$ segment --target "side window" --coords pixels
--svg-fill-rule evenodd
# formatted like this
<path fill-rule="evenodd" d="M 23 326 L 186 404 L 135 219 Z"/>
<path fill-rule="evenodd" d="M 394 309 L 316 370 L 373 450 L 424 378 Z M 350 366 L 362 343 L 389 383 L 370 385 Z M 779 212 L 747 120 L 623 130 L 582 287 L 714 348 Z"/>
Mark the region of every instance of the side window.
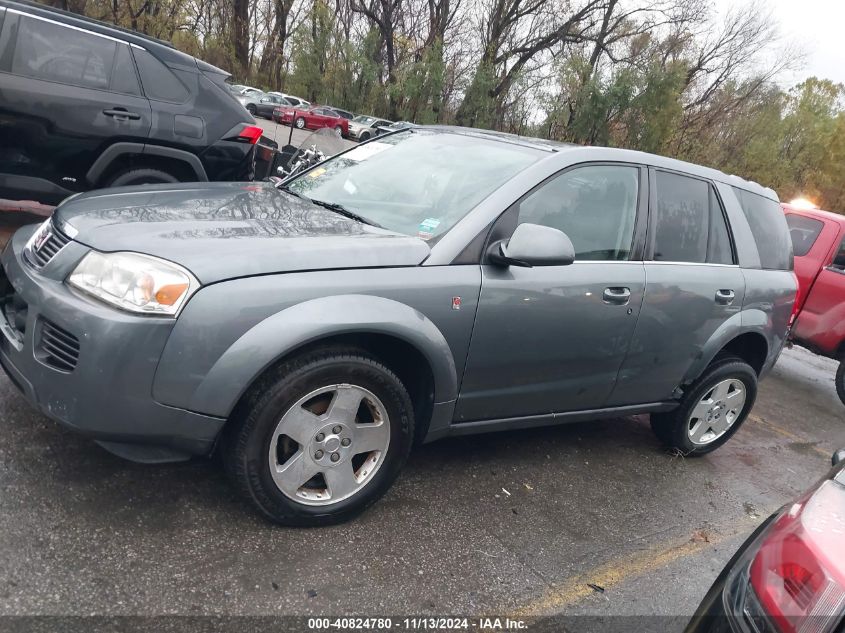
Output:
<path fill-rule="evenodd" d="M 136 48 L 132 51 L 137 65 L 145 95 L 150 99 L 178 103 L 182 103 L 188 98 L 188 91 L 175 75 L 161 62 L 145 50 Z"/>
<path fill-rule="evenodd" d="M 90 88 L 108 89 L 117 46 L 114 41 L 27 16 L 21 16 L 12 66 L 14 74 Z"/>
<path fill-rule="evenodd" d="M 747 220 L 756 243 L 762 268 L 778 270 L 793 270 L 793 255 L 790 234 L 782 208 L 777 201 L 734 187 L 734 191 L 739 201 L 743 212 Z"/>
<path fill-rule="evenodd" d="M 570 169 L 542 185 L 519 203 L 518 223 L 534 223 L 558 229 L 567 234 L 575 248 L 576 260 L 629 260 L 631 253 L 637 208 L 639 169 L 631 166 L 597 165 Z"/>
<path fill-rule="evenodd" d="M 786 220 L 789 230 L 795 256 L 805 256 L 811 249 L 815 243 L 824 225 L 822 221 L 794 214 L 786 214 Z"/>
<path fill-rule="evenodd" d="M 735 262 L 731 245 L 731 241 L 723 209 L 719 200 L 712 186 L 708 185 L 710 192 L 709 217 L 710 217 L 708 239 L 707 262 L 718 264 L 734 264 Z"/>
<path fill-rule="evenodd" d="M 705 263 L 707 259 L 710 218 L 710 185 L 704 181 L 672 173 L 657 171 L 655 175 L 656 190 L 655 194 L 653 256 L 654 261 Z"/>
<path fill-rule="evenodd" d="M 843 238 L 835 255 L 830 267 L 836 271 L 845 273 L 845 238 Z"/>
<path fill-rule="evenodd" d="M 113 92 L 135 95 L 141 95 L 140 87 L 134 63 L 128 46 L 121 44 L 118 47 L 114 69 L 112 76 L 110 90 Z"/>

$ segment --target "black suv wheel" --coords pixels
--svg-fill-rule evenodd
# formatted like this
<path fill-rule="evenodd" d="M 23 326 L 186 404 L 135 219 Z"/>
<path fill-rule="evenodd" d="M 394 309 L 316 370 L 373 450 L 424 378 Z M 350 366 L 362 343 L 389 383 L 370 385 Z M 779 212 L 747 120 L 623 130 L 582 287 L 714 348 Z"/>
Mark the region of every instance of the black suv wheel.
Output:
<path fill-rule="evenodd" d="M 150 184 L 172 183 L 179 182 L 179 179 L 171 174 L 161 170 L 150 168 L 140 168 L 138 169 L 132 169 L 118 174 L 108 182 L 107 186 L 111 187 Z"/>

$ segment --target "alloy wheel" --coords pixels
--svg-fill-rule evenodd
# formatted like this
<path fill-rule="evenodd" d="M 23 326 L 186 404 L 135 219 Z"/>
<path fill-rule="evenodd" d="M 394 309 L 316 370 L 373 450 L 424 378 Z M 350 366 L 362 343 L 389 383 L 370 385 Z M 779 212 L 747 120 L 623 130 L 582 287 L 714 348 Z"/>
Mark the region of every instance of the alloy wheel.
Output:
<path fill-rule="evenodd" d="M 390 424 L 385 407 L 379 398 L 365 388 L 349 384 L 335 384 L 316 390 L 299 399 L 280 419 L 271 438 L 268 455 L 270 472 L 274 482 L 283 494 L 300 503 L 313 506 L 330 505 L 351 497 L 369 483 L 381 466 L 390 443 Z"/>
<path fill-rule="evenodd" d="M 746 388 L 742 381 L 730 378 L 719 382 L 707 392 L 693 409 L 688 419 L 687 428 L 690 441 L 697 445 L 706 445 L 716 440 L 727 432 L 731 428 L 742 412 L 746 401 Z"/>

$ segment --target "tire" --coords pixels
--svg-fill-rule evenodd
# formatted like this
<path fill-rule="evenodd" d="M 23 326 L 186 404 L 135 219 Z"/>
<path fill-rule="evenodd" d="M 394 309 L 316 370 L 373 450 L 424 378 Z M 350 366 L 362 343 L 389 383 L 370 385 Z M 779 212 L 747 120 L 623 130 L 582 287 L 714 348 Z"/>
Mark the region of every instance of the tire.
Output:
<path fill-rule="evenodd" d="M 406 389 L 393 372 L 363 351 L 346 348 L 332 348 L 308 353 L 284 363 L 252 388 L 220 442 L 226 470 L 240 494 L 269 519 L 282 525 L 307 527 L 329 525 L 349 520 L 377 501 L 392 485 L 406 461 L 413 442 L 414 432 L 413 407 Z M 363 397 L 358 406 L 354 405 L 356 397 Z M 356 454 L 355 447 L 368 449 Z"/>
<path fill-rule="evenodd" d="M 253 116 L 256 116 L 256 112 L 257 112 L 256 106 L 252 104 L 248 104 L 246 107 L 247 111 Z"/>
<path fill-rule="evenodd" d="M 369 140 L 370 136 L 371 135 L 367 132 L 363 132 L 360 136 L 359 138 L 359 142 L 363 142 Z"/>
<path fill-rule="evenodd" d="M 106 183 L 107 187 L 126 186 L 148 184 L 175 183 L 180 180 L 169 173 L 157 169 L 149 168 L 133 169 L 120 173 Z"/>
<path fill-rule="evenodd" d="M 697 456 L 711 452 L 729 440 L 742 424 L 753 407 L 757 392 L 757 376 L 752 367 L 738 357 L 718 357 L 686 391 L 677 408 L 669 413 L 651 414 L 651 427 L 656 436 L 668 447 L 686 456 Z"/>
<path fill-rule="evenodd" d="M 835 377 L 835 383 L 837 394 L 841 402 L 845 405 L 845 358 L 841 358 Z"/>
<path fill-rule="evenodd" d="M 339 136 L 342 137 L 343 137 L 343 130 L 342 126 L 338 125 L 334 127 L 334 129 Z"/>
<path fill-rule="evenodd" d="M 303 129 L 306 127 L 306 123 L 304 118 L 302 117 L 298 117 L 295 121 L 295 127 L 298 129 Z"/>

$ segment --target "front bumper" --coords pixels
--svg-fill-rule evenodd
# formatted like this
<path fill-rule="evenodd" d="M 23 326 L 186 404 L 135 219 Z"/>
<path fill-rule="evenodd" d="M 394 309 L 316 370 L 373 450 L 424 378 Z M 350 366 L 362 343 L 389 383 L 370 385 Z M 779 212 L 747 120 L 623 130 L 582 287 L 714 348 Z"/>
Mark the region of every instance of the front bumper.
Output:
<path fill-rule="evenodd" d="M 169 318 L 138 316 L 111 308 L 72 290 L 63 281 L 89 248 L 71 241 L 41 270 L 37 271 L 24 260 L 24 246 L 36 227 L 25 227 L 16 233 L 3 253 L 0 284 L 8 283 L 18 308 L 15 323 L 10 323 L 5 312 L 0 311 L 0 364 L 29 402 L 49 417 L 69 428 L 100 441 L 109 449 L 140 461 L 164 461 L 169 449 L 176 460 L 182 454 L 208 454 L 225 420 L 160 404 L 152 398 L 152 384 L 160 356 L 175 321 Z M 45 323 L 78 341 L 78 353 L 75 365 L 70 371 L 57 369 L 45 355 L 44 334 Z M 142 447 L 150 447 L 148 460 Z M 132 448 L 120 449 L 120 444 L 128 444 Z"/>

